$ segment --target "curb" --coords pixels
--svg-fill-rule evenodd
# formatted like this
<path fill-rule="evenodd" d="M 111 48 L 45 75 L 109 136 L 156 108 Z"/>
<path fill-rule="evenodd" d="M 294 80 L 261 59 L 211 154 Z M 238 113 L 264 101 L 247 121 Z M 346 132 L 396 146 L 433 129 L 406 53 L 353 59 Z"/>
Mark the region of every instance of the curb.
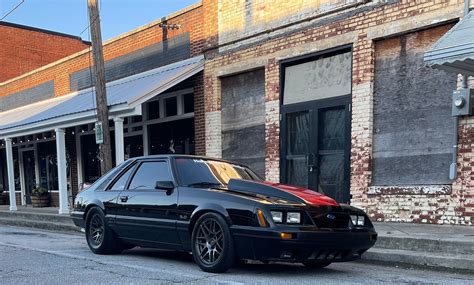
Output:
<path fill-rule="evenodd" d="M 361 260 L 368 263 L 377 264 L 393 265 L 403 267 L 408 267 L 440 271 L 474 274 L 474 257 L 467 255 L 461 255 L 438 253 L 404 250 L 396 249 L 372 248 L 363 255 Z"/>

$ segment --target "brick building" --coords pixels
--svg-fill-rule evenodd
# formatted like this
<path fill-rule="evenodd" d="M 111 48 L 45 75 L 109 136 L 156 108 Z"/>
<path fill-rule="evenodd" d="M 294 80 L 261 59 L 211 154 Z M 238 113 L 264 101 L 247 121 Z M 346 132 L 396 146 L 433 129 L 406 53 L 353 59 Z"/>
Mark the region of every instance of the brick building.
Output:
<path fill-rule="evenodd" d="M 0 83 L 7 80 L 31 71 L 40 67 L 87 48 L 90 44 L 84 41 L 79 37 L 17 24 L 0 21 L 0 61 L 1 65 L 0 72 Z"/>
<path fill-rule="evenodd" d="M 216 20 L 215 34 L 206 50 L 205 83 L 206 151 L 207 155 L 243 161 L 251 165 L 269 180 L 310 187 L 338 199 L 366 209 L 374 220 L 428 223 L 472 224 L 474 213 L 474 185 L 472 181 L 472 153 L 473 121 L 471 117 L 462 117 L 459 123 L 459 152 L 457 156 L 457 180 L 449 179 L 454 130 L 451 114 L 451 93 L 456 88 L 457 74 L 424 67 L 423 54 L 463 16 L 464 1 L 297 1 L 204 1 L 209 14 Z"/>
<path fill-rule="evenodd" d="M 473 119 L 469 116 L 462 117 L 454 130 L 455 121 L 451 115 L 451 94 L 460 84 L 457 74 L 425 67 L 424 54 L 463 17 L 464 0 L 434 1 L 271 0 L 226 1 L 204 0 L 177 13 L 106 42 L 104 48 L 109 92 L 117 104 L 110 106 L 116 149 L 116 162 L 127 156 L 169 152 L 194 153 L 234 160 L 248 164 L 267 180 L 304 186 L 365 209 L 374 220 L 425 223 L 471 224 L 474 213 L 474 189 L 472 181 L 472 155 Z M 18 200 L 27 204 L 26 172 L 36 172 L 35 180 L 41 182 L 41 166 L 27 170 L 25 159 L 35 160 L 55 153 L 54 144 L 44 147 L 47 141 L 54 142 L 59 150 L 58 135 L 67 141 L 64 163 L 68 165 L 68 184 L 73 193 L 81 183 L 93 181 L 99 176 L 93 134 L 93 104 L 74 101 L 90 93 L 89 52 L 84 50 L 0 85 L 0 94 L 8 98 L 34 95 L 23 108 L 12 104 L 0 119 L 0 138 L 9 143 L 15 162 L 14 169 Z M 459 149 L 456 155 L 457 179 L 450 179 L 449 170 L 453 154 L 453 138 L 457 132 Z M 38 116 L 16 117 L 21 108 L 44 110 Z M 76 105 L 88 105 L 78 118 L 64 111 L 65 107 L 73 110 Z M 160 27 L 168 22 L 181 25 L 181 29 L 173 30 Z M 152 85 L 154 92 L 141 92 L 139 86 Z M 58 113 L 69 122 L 60 121 L 46 113 Z M 5 163 L 1 161 L 4 183 L 7 189 Z M 6 160 L 4 146 L 0 144 L 0 158 Z M 131 94 L 113 88 L 123 84 Z M 58 184 L 59 194 L 66 188 Z M 182 134 L 171 132 L 180 129 Z"/>
<path fill-rule="evenodd" d="M 204 152 L 204 114 L 202 76 L 204 61 L 202 54 L 204 40 L 202 3 L 198 3 L 141 27 L 104 42 L 104 53 L 108 99 L 114 158 L 116 164 L 129 157 L 170 152 L 192 154 Z M 74 195 L 82 183 L 91 183 L 101 176 L 97 145 L 94 138 L 95 102 L 90 64 L 92 60 L 89 48 L 83 46 L 80 51 L 0 83 L 0 157 L 0 186 L 7 190 L 14 188 L 16 204 L 26 205 L 30 203 L 31 191 L 37 184 L 51 190 L 52 206 L 59 206 L 59 213 L 66 213 Z"/>

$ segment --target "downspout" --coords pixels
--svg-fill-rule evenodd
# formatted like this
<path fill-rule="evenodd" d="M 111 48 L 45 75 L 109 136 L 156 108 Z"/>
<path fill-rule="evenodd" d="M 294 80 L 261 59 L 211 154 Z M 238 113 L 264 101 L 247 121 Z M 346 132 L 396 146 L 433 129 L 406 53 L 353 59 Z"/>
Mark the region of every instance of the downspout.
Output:
<path fill-rule="evenodd" d="M 449 177 L 451 180 L 455 180 L 457 177 L 457 165 L 458 143 L 458 131 L 459 117 L 455 115 L 454 120 L 454 126 L 453 145 L 452 164 L 451 162 Z M 461 88 L 463 89 L 467 89 L 468 87 L 468 76 L 463 74 L 462 79 L 462 84 Z M 469 13 L 470 7 L 470 0 L 465 0 L 464 3 L 464 16 L 465 16 Z"/>

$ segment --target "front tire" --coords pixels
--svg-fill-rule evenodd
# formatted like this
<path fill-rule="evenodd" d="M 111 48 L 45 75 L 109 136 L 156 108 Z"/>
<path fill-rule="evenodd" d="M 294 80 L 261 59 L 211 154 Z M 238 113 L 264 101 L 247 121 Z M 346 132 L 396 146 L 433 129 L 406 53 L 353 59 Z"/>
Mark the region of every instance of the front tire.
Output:
<path fill-rule="evenodd" d="M 113 232 L 109 227 L 106 221 L 104 212 L 98 207 L 94 207 L 87 212 L 86 222 L 86 226 L 85 231 L 87 243 L 91 251 L 96 254 L 116 254 L 122 252 L 123 248 L 120 240 L 116 238 Z"/>
<path fill-rule="evenodd" d="M 192 237 L 192 251 L 194 260 L 203 271 L 215 273 L 221 273 L 227 271 L 233 264 L 235 260 L 235 254 L 233 240 L 227 223 L 221 215 L 214 213 L 206 213 L 200 217 L 193 228 Z"/>

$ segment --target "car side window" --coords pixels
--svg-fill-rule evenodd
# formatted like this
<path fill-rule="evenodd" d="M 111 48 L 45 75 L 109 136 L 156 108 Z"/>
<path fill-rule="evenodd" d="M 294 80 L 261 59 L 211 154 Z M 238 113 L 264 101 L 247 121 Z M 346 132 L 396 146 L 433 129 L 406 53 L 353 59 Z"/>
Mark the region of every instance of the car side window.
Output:
<path fill-rule="evenodd" d="M 115 181 L 109 189 L 112 190 L 124 190 L 129 177 L 131 174 L 134 168 L 133 166 L 132 166 Z"/>
<path fill-rule="evenodd" d="M 172 175 L 169 170 L 168 163 L 164 161 L 146 161 L 141 164 L 133 177 L 129 187 L 130 190 L 143 189 L 155 189 L 156 181 L 173 181 Z"/>

